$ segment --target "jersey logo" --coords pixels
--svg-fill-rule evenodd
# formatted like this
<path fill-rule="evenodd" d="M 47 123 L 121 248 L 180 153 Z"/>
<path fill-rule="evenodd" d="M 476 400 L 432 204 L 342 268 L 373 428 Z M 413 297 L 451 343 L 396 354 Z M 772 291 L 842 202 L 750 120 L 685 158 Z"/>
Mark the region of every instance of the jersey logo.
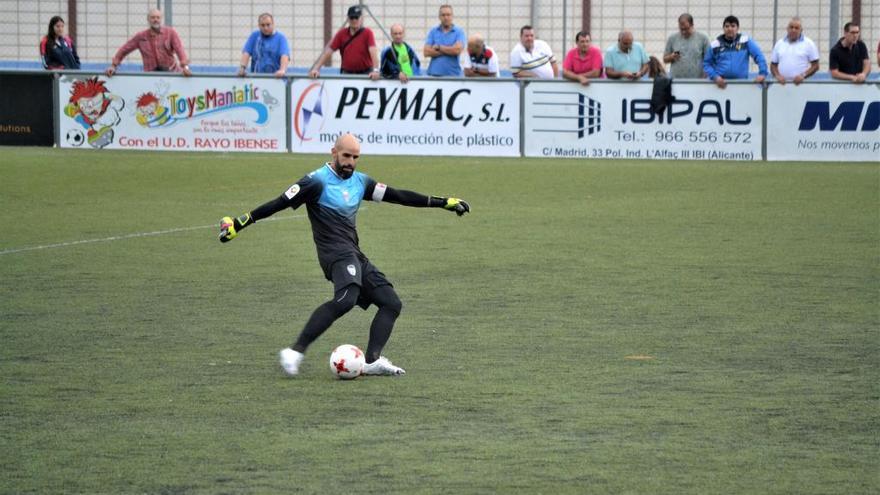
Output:
<path fill-rule="evenodd" d="M 351 264 L 350 264 L 346 266 L 348 273 L 352 276 L 356 276 L 357 271 L 356 270 L 355 266 Z"/>
<path fill-rule="evenodd" d="M 289 200 L 293 199 L 293 198 L 300 190 L 300 188 L 299 184 L 294 184 L 284 193 L 286 198 Z"/>

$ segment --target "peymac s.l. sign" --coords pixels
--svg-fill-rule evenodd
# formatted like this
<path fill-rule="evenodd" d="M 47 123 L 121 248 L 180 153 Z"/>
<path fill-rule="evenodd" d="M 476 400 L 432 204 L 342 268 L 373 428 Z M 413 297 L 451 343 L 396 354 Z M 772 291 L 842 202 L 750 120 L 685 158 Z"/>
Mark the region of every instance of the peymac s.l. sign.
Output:
<path fill-rule="evenodd" d="M 413 80 L 406 84 L 395 81 L 350 80 L 332 79 L 318 81 L 301 79 L 294 81 L 291 88 L 292 151 L 302 153 L 327 153 L 340 134 L 348 132 L 360 138 L 363 153 L 378 154 L 447 155 L 472 156 L 519 156 L 519 88 L 515 81 L 502 81 L 470 85 L 467 81 L 445 81 Z"/>

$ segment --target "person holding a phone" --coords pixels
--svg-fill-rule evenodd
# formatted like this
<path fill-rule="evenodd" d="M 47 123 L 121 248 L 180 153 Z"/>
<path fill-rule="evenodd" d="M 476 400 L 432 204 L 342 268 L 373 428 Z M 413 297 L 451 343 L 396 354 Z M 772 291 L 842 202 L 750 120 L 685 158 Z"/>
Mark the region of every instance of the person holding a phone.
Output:
<path fill-rule="evenodd" d="M 707 35 L 695 30 L 693 17 L 687 12 L 678 17 L 679 30 L 669 36 L 664 50 L 663 61 L 670 65 L 670 75 L 674 78 L 704 79 L 705 75 L 702 63 L 710 43 Z"/>

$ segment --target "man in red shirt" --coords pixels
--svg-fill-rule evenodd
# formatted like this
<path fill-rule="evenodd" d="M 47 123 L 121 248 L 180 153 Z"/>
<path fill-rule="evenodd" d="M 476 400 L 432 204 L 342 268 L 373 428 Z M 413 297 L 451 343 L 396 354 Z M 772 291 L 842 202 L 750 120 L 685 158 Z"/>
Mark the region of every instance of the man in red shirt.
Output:
<path fill-rule="evenodd" d="M 317 78 L 321 67 L 330 59 L 336 50 L 340 50 L 341 62 L 340 73 L 345 74 L 368 74 L 371 79 L 376 80 L 380 78 L 379 67 L 379 57 L 373 32 L 362 25 L 362 9 L 359 4 L 348 8 L 348 26 L 339 30 L 324 50 L 321 56 L 311 69 L 309 73 L 311 78 Z"/>
<path fill-rule="evenodd" d="M 189 60 L 179 36 L 175 29 L 162 25 L 162 11 L 158 9 L 151 9 L 147 17 L 150 28 L 135 35 L 124 44 L 114 55 L 111 65 L 105 72 L 108 77 L 112 76 L 123 59 L 130 53 L 136 49 L 140 51 L 143 61 L 143 67 L 145 72 L 155 71 L 182 72 L 186 77 L 192 74 L 188 65 Z"/>
<path fill-rule="evenodd" d="M 564 59 L 563 68 L 563 74 L 564 78 L 585 85 L 589 84 L 589 79 L 601 77 L 603 66 L 602 52 L 599 48 L 591 44 L 591 37 L 589 33 L 585 31 L 579 31 L 576 36 L 576 42 L 577 46 L 569 51 Z"/>

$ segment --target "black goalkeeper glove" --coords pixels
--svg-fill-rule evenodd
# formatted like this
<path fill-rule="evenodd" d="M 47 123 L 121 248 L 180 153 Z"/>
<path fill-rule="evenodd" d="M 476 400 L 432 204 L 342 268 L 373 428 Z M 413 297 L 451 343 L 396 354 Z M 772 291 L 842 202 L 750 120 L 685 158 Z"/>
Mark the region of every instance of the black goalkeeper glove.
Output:
<path fill-rule="evenodd" d="M 470 211 L 469 204 L 465 201 L 461 199 L 457 198 L 446 198 L 443 206 L 445 210 L 454 211 L 458 216 L 462 216 Z"/>
<path fill-rule="evenodd" d="M 249 212 L 236 218 L 229 217 L 227 216 L 222 218 L 220 222 L 220 229 L 219 240 L 225 243 L 237 237 L 239 231 L 254 222 Z"/>

